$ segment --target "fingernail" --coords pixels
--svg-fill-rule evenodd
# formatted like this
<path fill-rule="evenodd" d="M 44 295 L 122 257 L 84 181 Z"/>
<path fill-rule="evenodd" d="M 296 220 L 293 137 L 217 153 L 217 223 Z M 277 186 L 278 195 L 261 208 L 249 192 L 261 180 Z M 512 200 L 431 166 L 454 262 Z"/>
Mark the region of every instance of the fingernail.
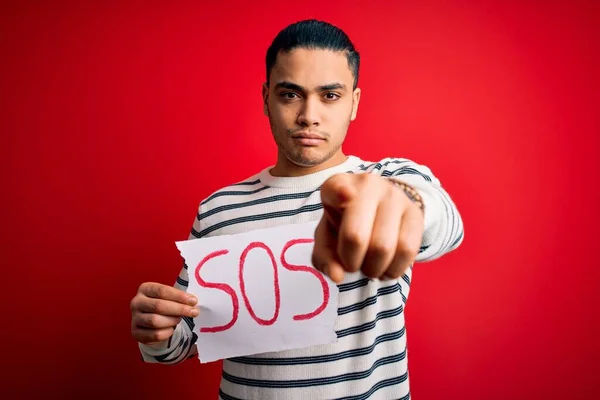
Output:
<path fill-rule="evenodd" d="M 195 305 L 197 302 L 198 301 L 196 297 L 192 295 L 191 295 L 189 296 L 188 297 L 188 303 L 191 305 Z"/>
<path fill-rule="evenodd" d="M 194 317 L 198 316 L 199 312 L 200 311 L 196 308 L 191 308 L 190 311 L 191 316 Z"/>

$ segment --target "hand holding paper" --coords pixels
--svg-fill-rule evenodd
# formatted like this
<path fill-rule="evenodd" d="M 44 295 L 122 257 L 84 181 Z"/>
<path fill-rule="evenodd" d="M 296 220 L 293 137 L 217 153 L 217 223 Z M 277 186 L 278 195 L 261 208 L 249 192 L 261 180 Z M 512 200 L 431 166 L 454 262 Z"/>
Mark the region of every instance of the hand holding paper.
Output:
<path fill-rule="evenodd" d="M 197 302 L 196 297 L 170 286 L 160 284 L 158 283 L 148 282 L 142 284 L 139 288 L 138 292 L 132 300 L 130 304 L 132 315 L 131 331 L 134 338 L 140 342 L 146 344 L 150 344 L 166 340 L 171 337 L 177 324 L 181 321 L 182 316 L 194 317 L 198 315 L 198 309 L 194 306 Z"/>

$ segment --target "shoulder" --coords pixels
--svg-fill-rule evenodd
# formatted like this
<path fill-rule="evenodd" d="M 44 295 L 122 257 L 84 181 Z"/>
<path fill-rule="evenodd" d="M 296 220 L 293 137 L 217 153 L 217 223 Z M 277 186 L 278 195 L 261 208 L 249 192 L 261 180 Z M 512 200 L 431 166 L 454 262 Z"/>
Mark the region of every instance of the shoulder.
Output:
<path fill-rule="evenodd" d="M 264 185 L 261 181 L 258 173 L 247 178 L 223 187 L 213 192 L 201 201 L 199 205 L 199 212 L 203 209 L 212 208 L 221 204 L 224 202 L 228 203 L 242 201 L 249 196 L 259 192 L 268 188 L 268 186 Z"/>
<path fill-rule="evenodd" d="M 387 177 L 403 175 L 417 175 L 427 181 L 433 181 L 436 179 L 429 167 L 407 158 L 397 157 L 387 157 L 377 161 L 363 161 L 350 172 L 357 173 L 369 173 Z"/>
<path fill-rule="evenodd" d="M 360 160 L 360 163 L 356 165 L 351 172 L 358 173 L 370 173 L 381 174 L 385 171 L 394 171 L 400 168 L 406 167 L 412 165 L 416 165 L 416 163 L 411 160 L 404 158 L 392 157 L 388 157 L 377 161 L 370 161 Z"/>

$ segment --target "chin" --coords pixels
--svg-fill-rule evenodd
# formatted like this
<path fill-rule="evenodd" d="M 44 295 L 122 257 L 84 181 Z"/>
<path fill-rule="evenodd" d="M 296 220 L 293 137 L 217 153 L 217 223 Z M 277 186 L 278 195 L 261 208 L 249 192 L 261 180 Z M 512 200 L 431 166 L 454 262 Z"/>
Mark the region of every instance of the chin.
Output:
<path fill-rule="evenodd" d="M 332 157 L 331 155 L 314 152 L 310 151 L 311 152 L 305 152 L 287 155 L 288 160 L 297 165 L 303 167 L 311 167 L 319 165 L 325 162 Z"/>

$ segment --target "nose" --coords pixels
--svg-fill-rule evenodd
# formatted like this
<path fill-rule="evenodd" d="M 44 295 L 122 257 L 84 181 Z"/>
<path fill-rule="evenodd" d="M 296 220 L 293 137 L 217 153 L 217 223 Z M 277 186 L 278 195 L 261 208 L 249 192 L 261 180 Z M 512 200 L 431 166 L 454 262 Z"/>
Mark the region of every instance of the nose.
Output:
<path fill-rule="evenodd" d="M 319 109 L 319 103 L 318 99 L 308 97 L 304 102 L 302 108 L 299 113 L 297 120 L 298 124 L 304 127 L 319 126 L 320 122 Z"/>

